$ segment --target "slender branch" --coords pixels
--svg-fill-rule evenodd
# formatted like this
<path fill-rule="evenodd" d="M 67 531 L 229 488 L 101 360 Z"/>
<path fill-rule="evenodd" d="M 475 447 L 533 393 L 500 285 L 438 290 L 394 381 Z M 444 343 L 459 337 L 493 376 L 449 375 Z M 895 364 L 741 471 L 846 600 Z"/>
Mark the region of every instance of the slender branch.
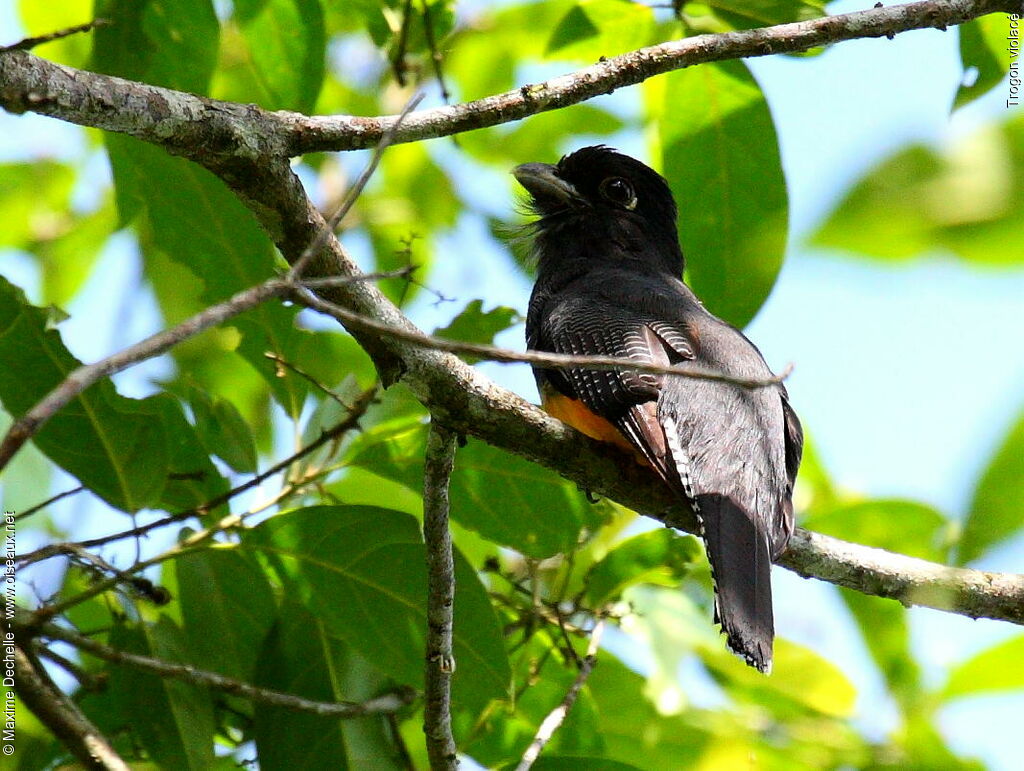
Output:
<path fill-rule="evenodd" d="M 396 338 L 419 347 L 435 350 L 474 356 L 486 360 L 504 363 L 527 363 L 555 368 L 584 367 L 588 369 L 630 371 L 674 375 L 696 379 L 727 383 L 743 388 L 754 389 L 776 385 L 784 381 L 792 371 L 792 365 L 787 365 L 780 375 L 761 379 L 732 376 L 718 371 L 684 365 L 665 366 L 653 363 L 645 363 L 623 357 L 601 356 L 578 356 L 533 350 L 518 352 L 491 345 L 444 339 L 425 334 L 417 329 L 387 324 L 324 300 L 309 292 L 300 292 L 295 295 L 296 301 L 312 309 L 334 318 L 346 326 Z"/>
<path fill-rule="evenodd" d="M 356 427 L 377 394 L 376 384 L 358 396 L 350 407 L 349 413 L 340 421 L 300 450 L 244 483 L 210 500 L 198 507 L 180 512 L 144 525 L 110 535 L 72 543 L 49 544 L 29 553 L 15 557 L 21 567 L 61 554 L 73 553 L 78 549 L 88 549 L 126 538 L 142 536 L 151 531 L 194 516 L 201 516 L 213 511 L 236 496 L 260 484 L 267 479 L 285 470 L 297 461 Z M 127 572 L 137 572 L 137 567 L 133 569 Z"/>
<path fill-rule="evenodd" d="M 15 520 L 19 521 L 32 515 L 44 509 L 62 499 L 79 493 L 87 489 L 82 485 L 67 490 L 57 494 L 15 515 Z"/>
<path fill-rule="evenodd" d="M 42 669 L 19 644 L 13 647 L 15 689 L 18 695 L 31 712 L 63 743 L 85 768 L 107 771 L 130 771 L 129 767 L 111 746 L 107 740 L 76 705 L 51 682 Z"/>
<path fill-rule="evenodd" d="M 90 386 L 102 379 L 148 359 L 160 355 L 179 343 L 258 305 L 272 297 L 283 295 L 293 290 L 294 284 L 278 279 L 273 279 L 239 293 L 228 300 L 208 308 L 169 329 L 162 331 L 95 363 L 81 366 L 72 372 L 42 400 L 12 424 L 0 444 L 0 469 L 4 468 L 19 449 L 55 414 Z"/>
<path fill-rule="evenodd" d="M 35 635 L 67 643 L 82 651 L 115 664 L 131 666 L 163 677 L 181 680 L 196 686 L 208 688 L 245 698 L 251 701 L 303 712 L 346 719 L 397 711 L 414 700 L 415 694 L 412 689 L 399 689 L 363 702 L 324 702 L 311 700 L 289 694 L 253 686 L 247 683 L 188 665 L 174 663 L 151 657 L 121 651 L 82 635 L 50 623 L 34 626 L 16 619 L 12 627 L 19 636 Z"/>
<path fill-rule="evenodd" d="M 453 648 L 453 616 L 455 596 L 454 563 L 449 525 L 449 482 L 453 470 L 457 436 L 432 419 L 426 442 L 424 476 L 424 525 L 428 578 L 424 724 L 428 756 L 432 770 L 453 771 L 458 765 L 455 743 L 451 727 L 451 679 L 455 671 Z"/>
<path fill-rule="evenodd" d="M 128 134 L 175 151 L 212 169 L 233 157 L 237 161 L 269 155 L 282 158 L 313 152 L 361 149 L 374 146 L 398 120 L 397 116 L 337 116 L 311 117 L 289 112 L 270 113 L 255 107 L 214 100 L 65 67 L 19 52 L 0 53 L 0 106 L 12 112 L 34 111 L 89 126 Z M 552 79 L 467 103 L 425 110 L 411 115 L 394 135 L 394 143 L 404 143 L 498 125 L 586 101 L 661 74 L 702 63 L 803 51 L 851 39 L 886 37 L 913 29 L 949 27 L 994 12 L 1020 12 L 1020 0 L 927 0 L 763 28 L 692 37 L 643 48 Z"/>
<path fill-rule="evenodd" d="M 19 50 L 27 51 L 40 45 L 92 30 L 96 28 L 109 25 L 109 20 L 99 18 L 92 21 L 60 30 L 40 36 L 28 37 L 16 43 L 6 46 L 0 47 L 0 53 Z"/>
<path fill-rule="evenodd" d="M 585 658 L 581 662 L 577 676 L 559 705 L 546 717 L 539 727 L 535 737 L 527 749 L 515 771 L 529 771 L 546 745 L 563 722 L 577 699 L 579 693 L 597 662 L 597 654 L 603 632 L 604 622 L 599 620 L 593 631 Z"/>

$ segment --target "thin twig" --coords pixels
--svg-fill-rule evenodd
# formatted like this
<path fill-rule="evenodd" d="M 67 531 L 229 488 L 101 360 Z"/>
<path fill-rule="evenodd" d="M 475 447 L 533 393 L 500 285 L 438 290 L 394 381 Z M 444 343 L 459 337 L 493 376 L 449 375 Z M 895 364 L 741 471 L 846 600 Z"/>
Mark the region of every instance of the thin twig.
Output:
<path fill-rule="evenodd" d="M 369 162 L 360 175 L 356 182 L 346 193 L 341 203 L 332 215 L 326 219 L 326 223 L 314 239 L 310 241 L 303 253 L 297 260 L 293 261 L 289 270 L 288 278 L 293 281 L 301 275 L 309 263 L 335 233 L 338 227 L 365 188 L 378 166 L 386 149 L 392 142 L 393 138 L 410 112 L 419 104 L 423 97 L 421 92 L 409 99 L 397 117 L 393 126 L 383 133 L 380 142 L 374 149 Z"/>
<path fill-rule="evenodd" d="M 593 631 L 585 658 L 581 662 L 577 676 L 559 705 L 546 717 L 539 727 L 534 739 L 527 749 L 515 771 L 528 771 L 539 756 L 543 749 L 563 722 L 576 700 L 580 691 L 597 663 L 597 654 L 604 627 L 604 621 L 599 621 Z"/>
<path fill-rule="evenodd" d="M 376 384 L 358 396 L 350 407 L 349 414 L 305 447 L 249 480 L 197 507 L 179 512 L 147 524 L 107 536 L 71 543 L 50 544 L 15 558 L 21 567 L 55 556 L 66 553 L 73 548 L 89 549 L 129 537 L 139 537 L 151 531 L 189 518 L 208 514 L 238 495 L 260 484 L 267 479 L 287 469 L 295 462 L 356 427 L 377 394 Z"/>
<path fill-rule="evenodd" d="M 450 102 L 450 95 L 445 82 L 442 66 L 443 57 L 439 50 L 436 42 L 431 14 L 431 7 L 425 0 L 421 0 L 422 12 L 425 36 L 430 54 L 434 72 L 440 88 L 443 101 L 447 106 Z M 439 4 L 432 7 L 444 7 Z"/>
<path fill-rule="evenodd" d="M 406 85 L 405 74 L 406 65 L 405 64 L 408 36 L 408 29 L 411 23 L 411 10 L 412 0 L 405 0 L 402 13 L 402 21 L 399 30 L 399 35 L 394 55 L 392 61 L 392 68 L 398 85 L 403 87 Z"/>
<path fill-rule="evenodd" d="M 14 627 L 20 635 L 32 634 L 54 640 L 60 640 L 96 657 L 117 664 L 122 664 L 153 673 L 161 677 L 181 680 L 191 684 L 231 694 L 256 702 L 298 711 L 340 718 L 353 718 L 396 711 L 411 703 L 415 697 L 412 689 L 399 689 L 363 702 L 324 702 L 311 700 L 289 694 L 262 688 L 212 672 L 201 670 L 189 665 L 174 663 L 151 657 L 120 651 L 90 638 L 50 623 L 35 627 L 16 621 Z"/>
<path fill-rule="evenodd" d="M 424 724 L 428 754 L 432 771 L 452 771 L 459 766 L 451 726 L 451 679 L 455 671 L 453 648 L 453 615 L 455 595 L 454 563 L 449 525 L 449 486 L 456 449 L 456 435 L 432 420 L 426 441 L 424 475 L 424 530 L 428 574 Z"/>
<path fill-rule="evenodd" d="M 518 352 L 491 345 L 450 340 L 435 337 L 414 329 L 400 327 L 384 323 L 341 307 L 307 291 L 300 291 L 294 296 L 297 302 L 334 318 L 346 326 L 389 336 L 425 348 L 475 356 L 483 359 L 504 363 L 527 363 L 555 368 L 578 367 L 599 370 L 615 370 L 674 375 L 729 384 L 749 390 L 777 385 L 789 376 L 793 368 L 791 364 L 786 366 L 780 375 L 760 379 L 739 377 L 708 369 L 678 365 L 666 366 L 619 357 L 605 356 L 576 356 L 532 350 Z"/>
<path fill-rule="evenodd" d="M 28 517 L 66 497 L 79 493 L 85 490 L 84 484 L 62 492 L 26 510 L 15 515 L 15 520 L 18 521 Z"/>
<path fill-rule="evenodd" d="M 109 25 L 109 20 L 99 18 L 92 21 L 60 30 L 40 36 L 28 37 L 16 43 L 6 46 L 0 47 L 0 54 L 12 51 L 27 51 L 37 46 L 74 35 L 90 31 L 96 28 Z"/>
<path fill-rule="evenodd" d="M 72 700 L 59 690 L 46 675 L 41 665 L 20 645 L 13 645 L 14 687 L 21 700 L 29 709 L 70 751 L 87 769 L 98 769 L 104 771 L 130 771 L 129 767 L 111 746 L 107 740 Z"/>

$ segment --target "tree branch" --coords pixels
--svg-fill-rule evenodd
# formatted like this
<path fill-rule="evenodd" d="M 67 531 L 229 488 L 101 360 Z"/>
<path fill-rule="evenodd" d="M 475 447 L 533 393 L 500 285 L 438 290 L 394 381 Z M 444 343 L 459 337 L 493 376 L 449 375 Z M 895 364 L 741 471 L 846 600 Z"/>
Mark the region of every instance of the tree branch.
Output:
<path fill-rule="evenodd" d="M 107 771 L 130 771 L 128 766 L 111 746 L 107 740 L 72 701 L 49 681 L 41 666 L 35 663 L 19 643 L 14 648 L 15 689 L 19 697 L 31 711 L 70 751 L 86 768 Z"/>
<path fill-rule="evenodd" d="M 455 671 L 453 648 L 453 617 L 455 594 L 454 564 L 449 526 L 449 486 L 456 450 L 456 436 L 432 419 L 426 441 L 424 475 L 424 532 L 428 574 L 424 730 L 431 770 L 453 771 L 458 765 L 455 743 L 451 727 L 451 679 Z"/>
<path fill-rule="evenodd" d="M 257 687 L 219 674 L 198 669 L 190 665 L 178 664 L 151 657 L 121 651 L 51 623 L 32 626 L 26 611 L 18 611 L 12 627 L 20 637 L 40 636 L 65 642 L 96 657 L 115 664 L 131 666 L 160 676 L 184 681 L 193 685 L 232 694 L 252 701 L 293 710 L 346 719 L 397 711 L 412 702 L 415 694 L 411 689 L 396 690 L 363 702 L 323 702 L 310 700 L 290 694 Z"/>

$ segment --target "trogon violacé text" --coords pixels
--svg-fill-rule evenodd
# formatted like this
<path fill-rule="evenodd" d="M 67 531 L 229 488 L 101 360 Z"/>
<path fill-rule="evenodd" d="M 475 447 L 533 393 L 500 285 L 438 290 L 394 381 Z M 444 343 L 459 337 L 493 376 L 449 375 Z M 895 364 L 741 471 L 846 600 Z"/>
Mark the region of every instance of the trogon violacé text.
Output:
<path fill-rule="evenodd" d="M 726 382 L 632 371 L 534 367 L 544 409 L 585 434 L 629 448 L 692 505 L 711 564 L 715 593 L 715 621 L 720 624 L 728 646 L 761 672 L 770 672 L 774 633 L 770 565 L 785 550 L 793 529 L 792 491 L 802 452 L 802 430 L 782 383 L 750 388 Z M 538 271 L 526 321 L 528 348 L 565 354 L 615 356 L 646 363 L 713 370 L 736 379 L 771 380 L 772 374 L 757 348 L 738 330 L 710 313 L 682 280 L 684 261 L 676 228 L 676 206 L 666 181 L 643 163 L 605 147 L 586 147 L 562 158 L 556 165 L 527 162 L 512 172 L 530 195 L 530 207 L 539 217 L 533 225 L 533 251 Z"/>

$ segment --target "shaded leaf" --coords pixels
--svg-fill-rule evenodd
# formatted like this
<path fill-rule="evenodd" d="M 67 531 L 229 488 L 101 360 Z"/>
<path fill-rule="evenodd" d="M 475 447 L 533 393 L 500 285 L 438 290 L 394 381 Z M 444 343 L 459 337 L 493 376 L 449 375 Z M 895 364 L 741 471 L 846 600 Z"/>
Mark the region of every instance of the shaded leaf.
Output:
<path fill-rule="evenodd" d="M 208 452 L 217 455 L 234 470 L 241 473 L 251 473 L 256 471 L 257 459 L 254 440 L 248 426 L 232 403 L 222 398 L 213 398 L 200 389 L 193 387 L 190 391 L 190 403 L 196 422 L 196 429 Z"/>
<path fill-rule="evenodd" d="M 581 530 L 598 526 L 601 514 L 589 506 L 573 485 L 551 471 L 481 442 L 470 439 L 458 452 L 450 486 L 451 516 L 462 525 L 499 544 L 509 546 L 531 557 L 542 558 L 569 551 L 577 544 Z M 363 467 L 381 476 L 395 479 L 417 490 L 422 483 L 426 427 L 419 419 L 389 426 L 378 432 L 369 432 L 353 445 L 351 464 Z"/>
<path fill-rule="evenodd" d="M 495 335 L 521 322 L 521 318 L 515 309 L 504 306 L 497 306 L 487 311 L 482 311 L 483 300 L 472 300 L 464 308 L 447 326 L 434 330 L 433 335 L 442 339 L 485 344 L 493 344 Z M 471 362 L 478 361 L 477 357 L 465 356 L 462 357 Z"/>
<path fill-rule="evenodd" d="M 744 29 L 770 26 L 792 22 L 809 20 L 825 16 L 825 3 L 821 0 L 707 0 L 707 4 L 718 17 L 725 21 L 734 29 Z"/>
<path fill-rule="evenodd" d="M 177 581 L 177 600 L 180 605 L 182 621 L 190 659 L 199 667 L 244 681 L 251 681 L 256 670 L 256 660 L 265 638 L 276 617 L 277 611 L 271 586 L 260 568 L 250 556 L 236 547 L 218 547 L 185 554 L 171 562 Z"/>
<path fill-rule="evenodd" d="M 964 564 L 978 558 L 995 545 L 1013 536 L 1024 528 L 1024 413 L 1022 413 L 990 460 L 975 489 L 969 512 L 962 531 L 957 554 L 959 563 Z"/>
<path fill-rule="evenodd" d="M 326 634 L 340 638 L 386 674 L 400 682 L 422 687 L 426 589 L 425 552 L 415 518 L 381 508 L 354 506 L 318 506 L 278 515 L 248 533 L 242 546 L 264 557 L 291 595 L 299 599 L 322 620 Z M 510 674 L 493 609 L 474 571 L 457 553 L 454 648 L 460 676 L 453 680 L 453 698 L 472 709 L 481 709 L 492 698 L 503 696 Z"/>
<path fill-rule="evenodd" d="M 256 681 L 258 685 L 313 700 L 331 702 L 365 700 L 386 690 L 386 683 L 377 672 L 336 637 L 326 634 L 322 621 L 294 601 L 285 600 L 280 618 L 259 653 Z M 384 770 L 405 768 L 385 716 L 372 716 L 344 720 L 256 703 L 253 731 L 262 769 L 352 769 L 371 768 Z"/>
<path fill-rule="evenodd" d="M 116 667 L 111 672 L 110 690 L 115 693 L 124 710 L 124 718 L 155 764 L 161 768 L 204 770 L 211 767 L 214 761 L 213 752 L 214 722 L 212 705 L 208 690 L 175 679 L 162 677 L 129 667 Z M 133 627 L 117 627 L 110 643 L 119 649 L 176 663 L 190 663 L 185 656 L 185 645 L 181 631 L 164 615 L 156 625 L 144 624 Z"/>
<path fill-rule="evenodd" d="M 730 61 L 690 68 L 667 75 L 664 83 L 647 90 L 661 101 L 654 107 L 659 117 L 662 165 L 679 208 L 679 229 L 689 283 L 711 312 L 740 327 L 749 322 L 770 293 L 782 264 L 786 242 L 788 203 L 785 183 L 773 121 L 762 92 L 742 61 Z"/>

